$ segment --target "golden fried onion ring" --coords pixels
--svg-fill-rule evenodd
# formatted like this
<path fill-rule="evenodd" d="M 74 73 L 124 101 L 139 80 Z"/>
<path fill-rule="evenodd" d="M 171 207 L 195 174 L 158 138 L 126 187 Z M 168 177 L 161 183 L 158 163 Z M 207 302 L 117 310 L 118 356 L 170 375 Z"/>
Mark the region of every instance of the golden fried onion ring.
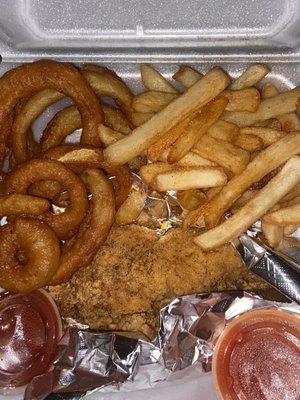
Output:
<path fill-rule="evenodd" d="M 45 212 L 50 209 L 50 203 L 47 199 L 41 198 L 34 196 L 22 194 L 14 193 L 16 194 L 4 195 L 0 196 L 0 216 L 19 215 L 25 214 L 28 215 L 38 215 Z"/>
<path fill-rule="evenodd" d="M 104 170 L 109 176 L 113 178 L 112 181 L 115 193 L 117 208 L 125 201 L 132 187 L 132 175 L 129 166 L 125 164 L 116 168 L 110 166 L 102 160 L 102 154 L 98 154 L 99 150 L 93 146 L 73 145 L 67 144 L 51 148 L 40 156 L 43 157 L 56 160 L 64 163 L 69 168 L 76 173 L 80 173 L 89 168 L 99 168 Z M 40 192 L 36 191 L 30 194 L 40 195 Z"/>
<path fill-rule="evenodd" d="M 81 179 L 61 163 L 55 160 L 39 159 L 32 159 L 20 165 L 13 171 L 8 174 L 4 183 L 4 190 L 5 194 L 18 193 L 26 194 L 28 188 L 33 182 L 41 180 L 51 180 L 58 181 L 68 193 L 70 201 L 70 205 L 61 214 L 54 214 L 50 211 L 42 214 L 36 217 L 48 223 L 60 239 L 65 239 L 70 237 L 76 232 L 88 209 L 88 201 L 85 187 Z"/>
<path fill-rule="evenodd" d="M 30 156 L 30 141 L 33 140 L 30 128 L 33 123 L 42 112 L 48 107 L 65 97 L 64 94 L 52 89 L 45 89 L 32 95 L 19 109 L 12 126 L 12 155 L 16 164 L 26 161 Z"/>
<path fill-rule="evenodd" d="M 94 169 L 88 169 L 82 174 L 82 178 L 92 196 L 90 203 L 90 207 L 87 219 L 82 224 L 78 233 L 69 242 L 67 241 L 63 246 L 61 259 L 59 267 L 56 273 L 50 282 L 52 286 L 66 281 L 80 268 L 88 265 L 92 260 L 101 246 L 105 241 L 113 223 L 115 218 L 115 203 L 113 189 L 111 184 L 108 179 L 101 171 Z"/>
<path fill-rule="evenodd" d="M 36 219 L 18 217 L 0 228 L 0 286 L 5 289 L 11 292 L 28 292 L 46 285 L 56 271 L 59 265 L 60 255 L 60 246 L 59 241 L 51 228 L 45 223 Z M 20 259 L 20 254 L 23 255 L 23 263 Z"/>
<path fill-rule="evenodd" d="M 98 127 L 103 121 L 103 114 L 101 106 L 95 94 L 77 69 L 73 65 L 60 63 L 48 60 L 40 60 L 29 64 L 25 64 L 7 72 L 0 78 L 0 120 L 1 142 L 0 156 L 4 155 L 6 151 L 7 141 L 7 133 L 8 129 L 3 129 L 7 126 L 7 121 L 19 99 L 28 96 L 33 92 L 45 89 L 54 89 L 73 99 L 81 115 L 83 127 L 81 142 L 100 145 L 100 141 L 98 133 Z"/>

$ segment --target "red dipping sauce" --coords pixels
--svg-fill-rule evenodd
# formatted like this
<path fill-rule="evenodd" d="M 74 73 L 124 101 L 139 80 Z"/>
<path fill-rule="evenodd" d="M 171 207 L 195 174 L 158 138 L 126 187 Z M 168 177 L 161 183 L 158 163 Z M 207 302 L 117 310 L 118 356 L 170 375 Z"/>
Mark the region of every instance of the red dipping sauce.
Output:
<path fill-rule="evenodd" d="M 0 393 L 5 388 L 13 388 L 25 385 L 35 376 L 45 372 L 50 368 L 55 354 L 57 343 L 61 335 L 62 330 L 60 317 L 54 302 L 44 290 L 37 290 L 27 294 L 13 294 L 6 292 L 0 292 Z"/>
<path fill-rule="evenodd" d="M 213 375 L 218 398 L 224 400 L 300 400 L 300 317 L 295 314 L 277 309 L 266 309 L 250 311 L 236 318 L 229 323 L 218 340 L 213 357 Z"/>

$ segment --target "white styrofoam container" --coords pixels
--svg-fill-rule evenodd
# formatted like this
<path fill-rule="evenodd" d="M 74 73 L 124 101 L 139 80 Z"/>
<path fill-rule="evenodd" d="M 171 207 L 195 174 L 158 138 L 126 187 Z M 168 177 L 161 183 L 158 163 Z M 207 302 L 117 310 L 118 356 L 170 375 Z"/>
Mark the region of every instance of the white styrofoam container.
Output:
<path fill-rule="evenodd" d="M 141 62 L 151 63 L 169 79 L 177 69 L 179 64 L 188 64 L 205 73 L 212 65 L 219 65 L 235 77 L 251 63 L 262 62 L 270 66 L 272 70 L 268 77 L 282 90 L 300 85 L 300 0 L 112 0 L 0 0 L 0 53 L 2 60 L 0 67 L 0 74 L 21 63 L 46 58 L 72 62 L 79 64 L 86 62 L 95 62 L 114 69 L 128 84 L 134 92 L 141 89 L 139 66 Z M 191 400 L 201 398 L 201 383 L 195 393 L 194 382 L 189 379 L 184 383 L 186 396 Z M 203 390 L 206 399 L 215 399 L 210 380 Z M 164 390 L 163 395 L 166 400 L 168 395 Z M 117 398 L 126 399 L 120 393 Z M 155 391 L 154 395 L 159 398 L 159 392 Z M 0 399 L 7 398 L 0 395 Z"/>

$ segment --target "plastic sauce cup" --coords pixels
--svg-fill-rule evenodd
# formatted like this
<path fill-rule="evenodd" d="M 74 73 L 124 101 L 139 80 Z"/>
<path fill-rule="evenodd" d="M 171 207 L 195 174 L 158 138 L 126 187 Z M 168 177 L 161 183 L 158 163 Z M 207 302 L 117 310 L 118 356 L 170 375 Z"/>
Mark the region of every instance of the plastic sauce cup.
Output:
<path fill-rule="evenodd" d="M 300 315 L 278 309 L 261 309 L 248 312 L 232 320 L 223 331 L 216 345 L 213 358 L 212 372 L 218 398 L 224 400 L 300 400 Z"/>

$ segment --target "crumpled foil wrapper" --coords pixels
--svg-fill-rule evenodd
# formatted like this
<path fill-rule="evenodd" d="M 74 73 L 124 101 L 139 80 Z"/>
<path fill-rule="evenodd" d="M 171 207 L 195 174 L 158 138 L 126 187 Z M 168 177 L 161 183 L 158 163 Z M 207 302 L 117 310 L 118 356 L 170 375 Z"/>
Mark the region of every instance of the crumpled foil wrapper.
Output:
<path fill-rule="evenodd" d="M 142 339 L 123 336 L 112 332 L 93 332 L 71 327 L 67 328 L 58 346 L 57 354 L 54 363 L 54 368 L 46 374 L 35 377 L 26 389 L 25 400 L 75 400 L 84 398 L 85 394 L 98 392 L 101 397 L 101 388 L 108 385 L 118 385 L 127 380 L 133 380 L 137 373 L 139 366 L 144 365 L 158 363 L 170 371 L 180 370 L 196 363 L 200 363 L 204 372 L 210 372 L 214 347 L 226 324 L 233 318 L 245 312 L 259 308 L 280 308 L 300 315 L 300 306 L 293 302 L 289 303 L 276 303 L 246 292 L 218 292 L 205 294 L 196 294 L 179 297 L 160 310 L 160 326 L 156 341 L 148 342 Z"/>

